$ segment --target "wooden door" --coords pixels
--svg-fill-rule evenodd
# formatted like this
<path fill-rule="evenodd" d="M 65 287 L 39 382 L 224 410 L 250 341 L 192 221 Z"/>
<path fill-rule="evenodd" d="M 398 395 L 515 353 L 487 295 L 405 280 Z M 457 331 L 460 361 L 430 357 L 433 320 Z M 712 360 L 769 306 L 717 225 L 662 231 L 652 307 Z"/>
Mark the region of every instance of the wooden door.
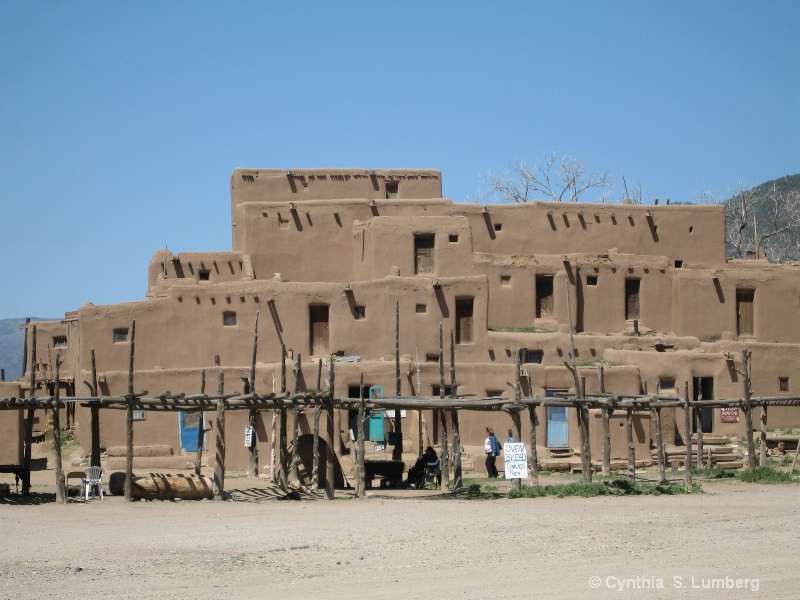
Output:
<path fill-rule="evenodd" d="M 424 234 L 424 235 L 414 235 L 415 249 L 415 273 L 434 273 L 434 256 L 433 254 L 435 242 L 435 235 Z"/>
<path fill-rule="evenodd" d="M 746 336 L 754 334 L 754 290 L 737 290 L 736 294 L 737 302 L 737 332 L 739 336 Z"/>
<path fill-rule="evenodd" d="M 473 312 L 474 302 L 472 298 L 466 299 L 456 299 L 456 319 L 457 323 L 456 332 L 456 344 L 467 344 L 473 342 Z"/>
<path fill-rule="evenodd" d="M 312 356 L 324 356 L 329 354 L 329 306 L 309 306 L 310 326 L 310 343 Z"/>
<path fill-rule="evenodd" d="M 626 314 L 625 316 L 626 320 L 634 320 L 640 318 L 640 279 L 627 279 L 625 283 L 625 291 L 626 301 L 625 310 Z"/>

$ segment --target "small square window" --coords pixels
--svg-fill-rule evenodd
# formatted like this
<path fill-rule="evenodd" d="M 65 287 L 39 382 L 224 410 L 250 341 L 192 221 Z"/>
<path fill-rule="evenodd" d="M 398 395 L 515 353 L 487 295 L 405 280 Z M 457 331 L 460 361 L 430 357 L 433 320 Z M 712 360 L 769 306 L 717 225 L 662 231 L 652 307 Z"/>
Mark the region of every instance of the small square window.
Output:
<path fill-rule="evenodd" d="M 236 313 L 231 311 L 227 311 L 223 313 L 223 326 L 235 326 L 237 323 Z"/>
<path fill-rule="evenodd" d="M 500 223 L 496 223 L 495 222 L 494 227 L 495 232 L 500 232 L 502 229 L 502 224 Z"/>
<path fill-rule="evenodd" d="M 128 336 L 130 331 L 126 328 L 113 329 L 114 343 L 127 343 L 129 339 Z"/>
<path fill-rule="evenodd" d="M 63 348 L 67 347 L 67 340 L 66 336 L 54 336 L 53 339 L 53 347 L 56 348 Z"/>
<path fill-rule="evenodd" d="M 399 188 L 399 182 L 386 182 L 386 199 L 398 198 Z"/>
<path fill-rule="evenodd" d="M 452 243 L 457 243 L 459 238 L 458 234 L 450 234 L 449 237 L 449 242 Z"/>
<path fill-rule="evenodd" d="M 426 304 L 416 304 L 416 313 L 421 314 L 426 313 L 427 309 Z"/>
<path fill-rule="evenodd" d="M 438 363 L 439 361 L 439 354 L 427 353 L 426 356 L 426 362 L 431 363 Z"/>
<path fill-rule="evenodd" d="M 353 311 L 353 315 L 356 320 L 364 320 L 365 318 L 365 306 L 355 306 Z"/>
<path fill-rule="evenodd" d="M 587 276 L 586 281 L 587 286 L 597 286 L 598 281 L 598 277 L 596 276 Z"/>
<path fill-rule="evenodd" d="M 506 286 L 510 286 L 511 276 L 509 275 L 501 275 L 500 279 L 501 285 Z"/>
<path fill-rule="evenodd" d="M 198 271 L 198 280 L 201 281 L 209 281 L 210 279 L 210 271 L 207 269 L 203 269 Z"/>
<path fill-rule="evenodd" d="M 661 377 L 659 381 L 659 386 L 661 391 L 665 391 L 669 390 L 669 391 L 674 393 L 676 390 L 676 379 L 673 377 Z"/>
<path fill-rule="evenodd" d="M 683 262 L 683 260 L 677 259 L 674 262 L 674 266 L 677 270 L 678 269 L 682 268 Z"/>
<path fill-rule="evenodd" d="M 780 392 L 788 392 L 789 390 L 789 378 L 787 377 L 779 377 L 779 388 Z"/>

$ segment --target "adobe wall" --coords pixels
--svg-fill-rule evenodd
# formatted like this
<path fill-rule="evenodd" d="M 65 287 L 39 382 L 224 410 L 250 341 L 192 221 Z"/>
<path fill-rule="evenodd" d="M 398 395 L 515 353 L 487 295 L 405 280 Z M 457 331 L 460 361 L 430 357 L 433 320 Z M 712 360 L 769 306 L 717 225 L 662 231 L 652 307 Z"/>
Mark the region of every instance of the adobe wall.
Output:
<path fill-rule="evenodd" d="M 24 410 L 1 410 L 0 415 L 0 465 L 21 465 L 23 461 L 24 443 Z M 21 397 L 23 394 L 19 384 L 15 382 L 0 382 L 0 397 Z"/>

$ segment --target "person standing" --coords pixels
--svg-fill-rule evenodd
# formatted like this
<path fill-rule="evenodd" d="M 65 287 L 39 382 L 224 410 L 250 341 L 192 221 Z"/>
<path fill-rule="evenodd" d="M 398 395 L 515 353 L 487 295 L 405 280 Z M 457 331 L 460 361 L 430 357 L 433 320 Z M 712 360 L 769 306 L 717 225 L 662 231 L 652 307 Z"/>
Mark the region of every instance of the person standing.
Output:
<path fill-rule="evenodd" d="M 496 466 L 496 459 L 501 451 L 500 445 L 491 427 L 486 427 L 487 437 L 485 441 L 484 448 L 486 456 L 486 460 L 485 464 L 489 478 L 496 478 L 500 476 Z"/>

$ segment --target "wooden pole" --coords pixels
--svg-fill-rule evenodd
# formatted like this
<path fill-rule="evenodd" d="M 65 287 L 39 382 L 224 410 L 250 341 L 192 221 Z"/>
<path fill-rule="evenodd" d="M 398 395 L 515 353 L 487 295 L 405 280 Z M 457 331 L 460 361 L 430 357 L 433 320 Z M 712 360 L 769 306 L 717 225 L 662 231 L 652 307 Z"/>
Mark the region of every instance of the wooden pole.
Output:
<path fill-rule="evenodd" d="M 521 405 L 521 351 L 518 347 L 516 350 L 514 390 L 514 400 L 515 410 L 511 411 L 511 417 L 514 429 L 514 442 L 521 442 L 521 419 L 520 415 Z M 511 488 L 517 490 L 521 489 L 522 482 L 520 478 L 514 478 L 511 483 Z"/>
<path fill-rule="evenodd" d="M 256 429 L 257 410 L 251 409 L 248 414 L 248 425 L 251 429 L 252 434 L 250 446 L 248 449 L 248 478 L 258 478 L 258 451 Z M 255 318 L 253 348 L 250 373 L 248 380 L 249 393 L 256 393 L 256 379 L 255 375 L 257 355 L 258 339 L 258 331 L 259 311 L 257 311 Z"/>
<path fill-rule="evenodd" d="M 536 427 L 537 423 L 536 408 L 535 404 L 528 407 L 530 424 L 530 485 L 538 486 L 538 464 L 537 441 Z"/>
<path fill-rule="evenodd" d="M 319 489 L 319 425 L 322 407 L 319 404 L 314 407 L 313 432 L 313 453 L 312 476 L 312 489 Z M 316 392 L 318 396 L 321 391 L 322 358 L 319 358 L 316 382 Z"/>
<path fill-rule="evenodd" d="M 761 407 L 761 416 L 760 423 L 761 427 L 760 444 L 760 456 L 759 465 L 763 467 L 766 466 L 767 454 L 767 424 L 768 406 L 764 403 Z"/>
<path fill-rule="evenodd" d="M 366 485 L 365 480 L 365 472 L 364 457 L 365 451 L 364 436 L 365 405 L 363 388 L 364 386 L 363 371 L 360 377 L 357 434 L 358 438 L 357 442 L 356 471 L 356 483 L 355 496 L 358 498 L 364 498 Z"/>
<path fill-rule="evenodd" d="M 327 431 L 326 460 L 325 495 L 327 500 L 334 500 L 334 461 L 335 457 L 334 450 L 334 412 L 333 405 L 335 377 L 335 362 L 332 356 L 330 358 L 328 386 L 329 399 L 326 406 L 326 427 Z"/>
<path fill-rule="evenodd" d="M 744 375 L 743 379 L 744 391 L 744 405 L 746 425 L 746 431 L 748 447 L 748 469 L 753 473 L 756 467 L 753 428 L 750 378 L 750 365 L 752 353 L 743 348 L 743 361 Z"/>
<path fill-rule="evenodd" d="M 453 486 L 454 491 L 463 487 L 462 458 L 458 409 L 450 409 L 452 428 L 453 460 L 454 481 Z M 457 394 L 457 389 L 455 359 L 455 342 L 453 330 L 451 328 L 450 343 L 450 368 L 451 390 L 451 398 L 455 398 Z"/>
<path fill-rule="evenodd" d="M 287 429 L 287 412 L 285 407 L 281 405 L 279 416 L 279 446 L 278 459 L 279 471 L 278 482 L 280 486 L 284 491 L 288 491 L 288 466 Z M 281 393 L 283 396 L 286 392 L 286 358 L 285 345 L 282 344 L 281 373 Z"/>
<path fill-rule="evenodd" d="M 200 411 L 197 438 L 197 443 L 195 461 L 195 474 L 199 476 L 201 473 L 203 448 L 206 430 L 204 413 Z M 206 378 L 205 369 L 201 369 L 201 382 L 200 391 L 201 395 L 205 395 Z"/>
<path fill-rule="evenodd" d="M 657 455 L 659 471 L 659 475 L 658 480 L 660 484 L 666 482 L 665 459 L 663 440 L 663 434 L 661 424 L 661 408 L 655 406 L 653 413 L 656 431 Z"/>
<path fill-rule="evenodd" d="M 98 403 L 93 403 L 90 409 L 91 421 L 91 443 L 90 466 L 100 466 L 100 432 L 99 415 L 100 407 Z M 91 395 L 98 398 L 98 387 L 96 363 L 95 351 L 93 347 L 90 349 L 91 367 Z"/>
<path fill-rule="evenodd" d="M 441 453 L 442 485 L 442 490 L 449 490 L 449 463 L 448 436 L 446 419 L 447 411 L 444 409 L 440 409 L 440 431 Z M 440 399 L 445 400 L 445 394 L 444 356 L 443 343 L 443 326 L 440 321 L 439 334 L 439 355 L 440 377 Z"/>
<path fill-rule="evenodd" d="M 25 442 L 23 462 L 23 471 L 22 492 L 23 496 L 29 495 L 31 484 L 31 465 L 33 434 L 33 423 L 35 411 L 32 407 L 27 412 L 25 426 Z M 36 326 L 34 325 L 31 332 L 31 350 L 29 398 L 35 398 L 36 382 Z M 26 330 L 26 344 L 27 342 L 27 328 Z M 30 319 L 25 319 L 28 324 Z"/>
<path fill-rule="evenodd" d="M 612 409 L 605 407 L 602 410 L 603 445 L 602 449 L 603 453 L 602 458 L 602 475 L 608 476 L 611 472 L 611 442 L 610 419 Z M 604 366 L 600 365 L 597 367 L 599 388 L 600 393 L 605 393 L 604 370 Z"/>
<path fill-rule="evenodd" d="M 694 407 L 695 427 L 697 438 L 697 469 L 704 469 L 704 453 L 703 451 L 704 447 L 702 425 L 702 408 L 697 406 Z M 702 384 L 696 391 L 698 400 L 703 400 Z"/>
<path fill-rule="evenodd" d="M 60 412 L 60 366 L 64 359 L 57 353 L 55 363 L 55 376 L 53 414 L 53 426 L 54 430 L 53 435 L 54 468 L 56 483 L 56 502 L 63 504 L 65 500 L 64 478 L 62 462 L 61 441 Z"/>
<path fill-rule="evenodd" d="M 692 446 L 690 408 L 689 383 L 685 380 L 684 431 L 684 438 L 686 449 L 686 456 L 684 466 L 684 486 L 687 492 L 693 490 L 692 469 Z"/>
<path fill-rule="evenodd" d="M 299 487 L 300 484 L 298 467 L 300 459 L 299 448 L 299 431 L 300 409 L 296 404 L 293 411 L 293 430 L 292 447 L 290 469 L 290 481 L 292 486 Z M 301 365 L 301 354 L 298 353 L 294 370 L 295 384 L 295 394 L 300 394 Z"/>
<path fill-rule="evenodd" d="M 631 408 L 626 408 L 626 432 L 628 451 L 628 470 L 633 480 L 635 481 L 635 472 L 636 468 L 635 461 L 635 448 L 633 434 L 633 412 Z"/>
<path fill-rule="evenodd" d="M 800 442 L 798 442 L 796 446 L 795 455 L 793 460 L 792 463 L 790 471 L 790 475 L 794 473 L 798 459 L 798 455 L 800 455 Z"/>
<path fill-rule="evenodd" d="M 216 450 L 213 486 L 214 484 L 214 499 L 218 501 L 224 500 L 225 455 L 225 400 L 220 398 L 216 402 Z M 221 396 L 224 392 L 224 374 L 221 367 L 218 374 L 218 384 L 217 393 Z"/>
<path fill-rule="evenodd" d="M 129 371 L 128 376 L 128 392 L 126 400 L 126 462 L 124 492 L 124 497 L 126 502 L 131 502 L 131 492 L 133 477 L 133 412 L 134 390 L 134 367 L 135 345 L 135 319 L 131 323 L 130 336 Z"/>
<path fill-rule="evenodd" d="M 399 301 L 396 301 L 396 316 L 395 339 L 395 366 L 396 384 L 395 393 L 397 397 L 401 395 L 400 351 L 400 324 Z M 393 449 L 392 456 L 392 460 L 402 460 L 403 446 L 403 438 L 401 410 L 395 410 L 394 426 L 395 434 L 395 445 Z"/>

